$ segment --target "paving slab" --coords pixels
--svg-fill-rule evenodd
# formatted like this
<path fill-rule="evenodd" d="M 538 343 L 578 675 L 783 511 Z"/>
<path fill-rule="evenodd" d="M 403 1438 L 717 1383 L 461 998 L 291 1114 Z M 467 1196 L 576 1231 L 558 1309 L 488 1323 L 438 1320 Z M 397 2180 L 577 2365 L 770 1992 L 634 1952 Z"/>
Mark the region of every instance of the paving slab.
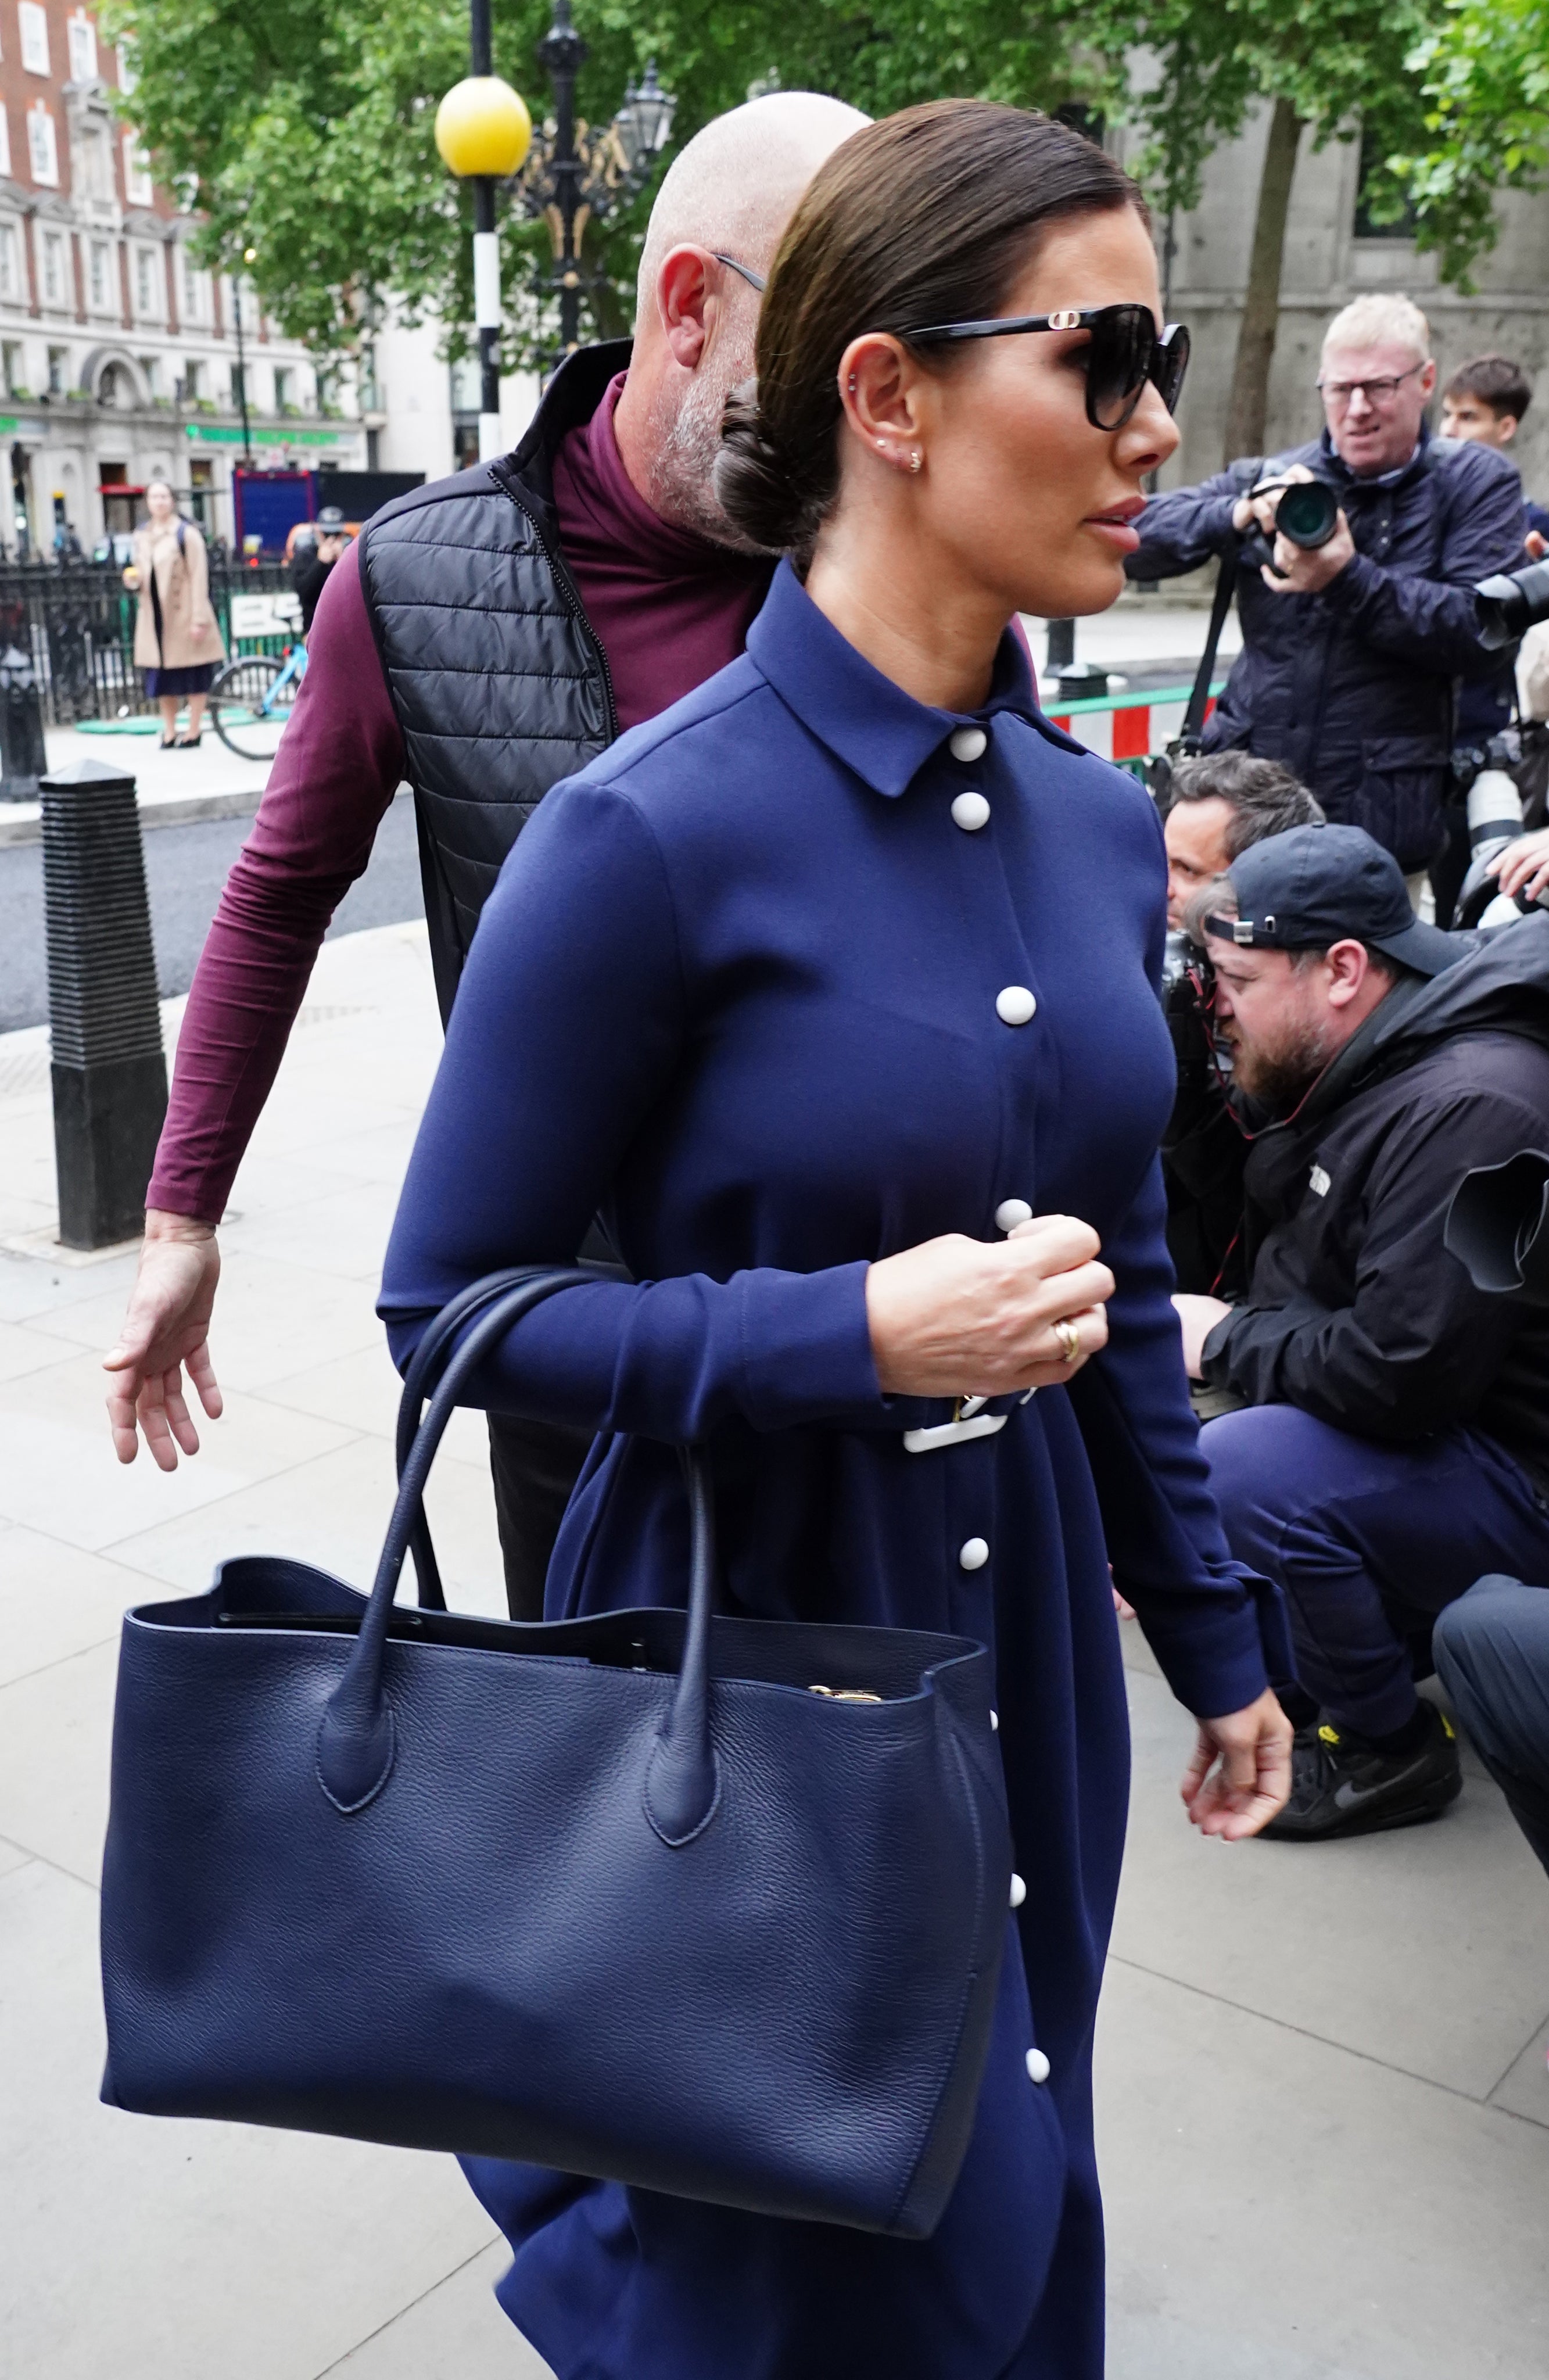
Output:
<path fill-rule="evenodd" d="M 313 2380 L 491 2242 L 492 2228 L 450 2159 L 260 2129 L 128 2117 L 97 2100 L 105 2045 L 97 1984 L 97 1895 L 37 1861 L 0 1879 L 0 2061 L 6 2079 L 6 2216 L 0 2232 L 0 2375 L 18 2380 Z"/>
<path fill-rule="evenodd" d="M 0 1688 L 117 1636 L 122 1613 L 134 1604 L 160 1598 L 165 1591 L 160 1581 L 36 1530 L 0 1525 Z"/>
<path fill-rule="evenodd" d="M 502 2240 L 475 2257 L 329 2370 L 326 2380 L 553 2380 L 550 2367 L 514 2328 L 496 2302 L 491 2290 L 511 2260 Z"/>
<path fill-rule="evenodd" d="M 1549 2261 L 1543 2253 L 1549 2132 L 1119 1960 L 1110 1964 L 1097 2034 L 1098 2128 L 1108 2222 L 1112 2341 L 1107 2380 L 1527 2380 L 1549 2368 Z"/>
<path fill-rule="evenodd" d="M 1549 2015 L 1490 2095 L 1490 2105 L 1549 2128 Z"/>
<path fill-rule="evenodd" d="M 1129 1681 L 1137 1770 L 1162 1789 L 1136 1794 L 1113 1948 L 1122 1958 L 1358 2053 L 1482 2100 L 1543 2019 L 1549 1973 L 1549 1888 L 1493 1783 L 1471 1776 L 1460 1799 L 1433 1825 L 1322 1845 L 1257 1841 L 1230 1845 L 1204 1839 L 1180 1822 L 1175 1785 L 1192 1737 L 1192 1722 L 1163 1684 L 1131 1673 Z"/>

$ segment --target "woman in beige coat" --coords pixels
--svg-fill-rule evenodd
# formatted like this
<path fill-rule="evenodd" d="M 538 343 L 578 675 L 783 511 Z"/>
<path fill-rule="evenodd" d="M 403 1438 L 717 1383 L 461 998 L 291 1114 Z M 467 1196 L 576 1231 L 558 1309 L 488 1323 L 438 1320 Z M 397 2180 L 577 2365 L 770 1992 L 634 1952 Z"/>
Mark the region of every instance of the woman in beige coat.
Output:
<path fill-rule="evenodd" d="M 136 533 L 133 565 L 125 572 L 125 583 L 139 594 L 132 659 L 143 674 L 146 695 L 158 702 L 163 723 L 162 747 L 197 748 L 200 738 L 205 700 L 217 665 L 224 660 L 224 648 L 210 599 L 206 548 L 199 528 L 178 516 L 174 491 L 166 480 L 151 480 L 145 492 L 149 518 Z M 177 711 L 184 699 L 188 705 L 188 732 L 176 735 Z"/>

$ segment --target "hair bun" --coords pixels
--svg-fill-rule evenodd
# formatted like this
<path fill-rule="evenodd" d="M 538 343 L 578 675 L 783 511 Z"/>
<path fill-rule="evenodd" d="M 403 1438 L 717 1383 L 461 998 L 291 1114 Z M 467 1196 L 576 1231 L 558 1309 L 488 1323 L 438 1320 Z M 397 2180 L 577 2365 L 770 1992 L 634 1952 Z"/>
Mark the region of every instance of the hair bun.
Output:
<path fill-rule="evenodd" d="M 762 551 L 783 553 L 797 549 L 817 528 L 805 517 L 810 508 L 803 500 L 790 461 L 772 434 L 758 404 L 757 380 L 749 378 L 730 391 L 723 408 L 720 447 L 713 471 L 715 497 L 732 526 Z"/>

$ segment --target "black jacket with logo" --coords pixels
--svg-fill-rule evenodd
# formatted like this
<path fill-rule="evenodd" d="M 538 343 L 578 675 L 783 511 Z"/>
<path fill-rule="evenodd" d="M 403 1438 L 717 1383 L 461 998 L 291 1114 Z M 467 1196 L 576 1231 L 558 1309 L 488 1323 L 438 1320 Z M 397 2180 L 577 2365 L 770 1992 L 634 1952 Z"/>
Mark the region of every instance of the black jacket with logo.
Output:
<path fill-rule="evenodd" d="M 1489 676 L 1499 663 L 1481 648 L 1471 582 L 1520 563 L 1525 519 L 1519 474 L 1504 455 L 1482 444 L 1434 439 L 1424 430 L 1412 463 L 1392 479 L 1356 480 L 1324 437 L 1275 456 L 1245 458 L 1197 487 L 1169 491 L 1151 501 L 1141 524 L 1142 547 L 1125 565 L 1131 578 L 1149 581 L 1191 570 L 1232 548 L 1234 504 L 1253 483 L 1299 464 L 1335 486 L 1358 552 L 1320 594 L 1275 593 L 1245 555 L 1235 580 L 1244 645 L 1203 740 L 1207 749 L 1240 747 L 1284 763 L 1315 794 L 1331 820 L 1362 826 L 1410 872 L 1431 864 L 1445 839 L 1440 811 L 1448 788 L 1456 679 Z"/>
<path fill-rule="evenodd" d="M 1481 940 L 1467 958 L 1433 980 L 1405 975 L 1313 1087 L 1292 1117 L 1259 1135 L 1245 1167 L 1250 1290 L 1204 1342 L 1204 1379 L 1256 1403 L 1289 1402 L 1335 1426 L 1377 1440 L 1407 1442 L 1455 1426 L 1473 1426 L 1516 1453 L 1541 1481 L 1549 1480 L 1549 1309 L 1527 1298 L 1479 1293 L 1443 1243 L 1446 1208 L 1465 1172 L 1549 1144 L 1549 916 L 1536 914 Z"/>

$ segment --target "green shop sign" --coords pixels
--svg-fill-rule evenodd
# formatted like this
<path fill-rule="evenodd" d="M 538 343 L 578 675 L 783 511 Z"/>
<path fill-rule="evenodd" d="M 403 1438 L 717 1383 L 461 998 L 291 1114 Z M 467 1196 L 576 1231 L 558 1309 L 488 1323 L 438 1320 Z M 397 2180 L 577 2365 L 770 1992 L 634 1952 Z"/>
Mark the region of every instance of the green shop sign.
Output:
<path fill-rule="evenodd" d="M 186 424 L 187 436 L 195 443 L 241 445 L 246 443 L 260 447 L 334 446 L 351 433 L 334 430 L 285 429 L 282 431 L 255 430 L 247 441 L 241 429 L 191 422 Z M 0 435 L 6 425 L 0 420 Z"/>

